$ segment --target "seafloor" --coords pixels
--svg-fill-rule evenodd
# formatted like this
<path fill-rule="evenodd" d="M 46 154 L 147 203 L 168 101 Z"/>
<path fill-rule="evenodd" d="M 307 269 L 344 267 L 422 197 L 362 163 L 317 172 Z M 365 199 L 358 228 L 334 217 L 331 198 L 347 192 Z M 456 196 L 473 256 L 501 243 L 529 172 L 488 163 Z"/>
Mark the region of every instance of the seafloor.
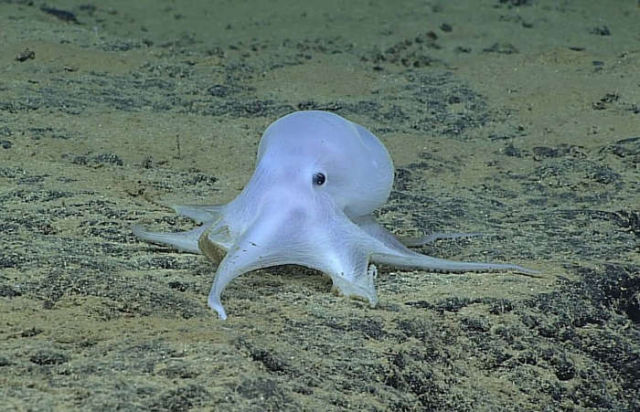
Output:
<path fill-rule="evenodd" d="M 635 1 L 567 0 L 369 1 L 174 1 L 162 0 L 78 1 L 0 0 L 0 400 L 1 410 L 463 410 L 640 410 L 640 8 Z M 244 275 L 232 283 L 223 296 L 230 318 L 222 323 L 205 305 L 215 266 L 204 258 L 142 243 L 131 234 L 130 225 L 140 222 L 157 230 L 178 231 L 192 226 L 161 205 L 176 203 L 223 203 L 237 195 L 252 173 L 258 140 L 265 127 L 281 115 L 300 109 L 327 109 L 367 126 L 385 142 L 395 162 L 397 177 L 391 199 L 376 215 L 386 227 L 401 236 L 437 232 L 484 232 L 482 237 L 443 241 L 421 248 L 422 253 L 459 260 L 509 262 L 542 270 L 538 278 L 509 273 L 453 275 L 383 267 L 377 281 L 380 305 L 373 309 L 364 302 L 333 295 L 329 279 L 301 267 L 277 267 Z"/>

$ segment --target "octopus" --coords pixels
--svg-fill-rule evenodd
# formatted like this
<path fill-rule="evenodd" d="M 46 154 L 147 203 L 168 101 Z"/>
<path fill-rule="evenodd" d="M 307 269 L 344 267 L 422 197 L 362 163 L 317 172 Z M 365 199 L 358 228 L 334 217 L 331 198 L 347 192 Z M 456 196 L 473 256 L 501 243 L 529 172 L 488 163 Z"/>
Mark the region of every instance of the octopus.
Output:
<path fill-rule="evenodd" d="M 175 212 L 201 224 L 192 230 L 174 233 L 148 231 L 137 225 L 133 227 L 134 234 L 144 241 L 171 246 L 179 250 L 204 255 L 218 264 L 208 298 L 208 305 L 222 319 L 228 318 L 220 297 L 229 283 L 242 274 L 259 269 L 286 264 L 300 265 L 317 270 L 329 276 L 335 289 L 342 295 L 364 298 L 374 307 L 378 301 L 375 285 L 377 270 L 374 263 L 446 273 L 506 271 L 532 275 L 537 271 L 513 264 L 453 261 L 424 255 L 409 248 L 444 237 L 464 236 L 464 234 L 433 235 L 417 240 L 401 241 L 375 220 L 373 212 L 388 200 L 394 180 L 394 167 L 391 157 L 382 142 L 367 129 L 334 113 L 322 111 L 297 111 L 289 114 L 273 122 L 262 135 L 258 149 L 255 171 L 244 189 L 230 203 L 214 205 L 172 205 Z"/>

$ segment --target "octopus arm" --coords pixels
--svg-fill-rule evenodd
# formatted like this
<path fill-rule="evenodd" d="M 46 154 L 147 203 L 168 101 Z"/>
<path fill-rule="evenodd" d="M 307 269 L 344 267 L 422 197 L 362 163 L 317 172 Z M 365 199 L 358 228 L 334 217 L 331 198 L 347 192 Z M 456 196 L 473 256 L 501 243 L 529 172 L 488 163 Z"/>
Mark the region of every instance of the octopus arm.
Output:
<path fill-rule="evenodd" d="M 366 215 L 353 220 L 361 229 L 378 242 L 374 247 L 371 254 L 371 261 L 403 268 L 416 268 L 448 273 L 510 271 L 528 275 L 536 275 L 538 271 L 513 264 L 470 262 L 463 262 L 437 258 L 412 251 L 374 220 L 373 216 Z M 442 234 L 438 233 L 408 242 L 412 246 L 418 246 L 439 239 L 477 236 L 477 233 Z"/>
<path fill-rule="evenodd" d="M 335 289 L 345 296 L 357 296 L 367 299 L 373 307 L 378 302 L 374 282 L 376 271 L 375 267 L 369 264 L 369 252 L 374 242 L 344 215 L 332 215 L 332 225 L 320 225 L 307 215 L 287 212 L 279 215 L 272 213 L 265 213 L 270 219 L 258 219 L 236 241 L 218 266 L 208 300 L 209 307 L 216 311 L 221 319 L 226 319 L 226 313 L 221 301 L 221 295 L 226 286 L 235 278 L 247 272 L 258 269 L 285 264 L 295 264 L 319 270 L 331 278 Z M 201 241 L 201 249 L 206 250 L 210 241 L 205 233 Z"/>
<path fill-rule="evenodd" d="M 407 268 L 425 269 L 437 272 L 448 273 L 483 272 L 513 271 L 514 272 L 527 275 L 535 275 L 539 273 L 538 271 L 513 264 L 470 262 L 463 262 L 437 258 L 409 251 L 409 253 L 397 251 L 393 253 L 374 253 L 371 258 L 374 262 L 391 265 L 396 267 Z"/>
<path fill-rule="evenodd" d="M 223 215 L 225 205 L 172 205 L 171 207 L 180 215 L 190 218 L 199 223 L 214 221 L 219 219 Z"/>
<path fill-rule="evenodd" d="M 132 228 L 134 235 L 143 240 L 152 243 L 170 246 L 176 249 L 196 254 L 202 254 L 199 245 L 199 240 L 203 233 L 207 232 L 214 242 L 221 244 L 224 247 L 228 248 L 228 235 L 222 236 L 221 234 L 216 240 L 216 228 L 221 227 L 220 222 L 223 215 L 223 209 L 224 205 L 204 205 L 200 206 L 192 205 L 173 205 L 172 207 L 179 215 L 187 217 L 203 224 L 189 231 L 177 232 L 157 232 L 149 231 L 140 225 L 134 225 Z"/>
<path fill-rule="evenodd" d="M 132 228 L 134 235 L 145 241 L 157 244 L 167 245 L 175 248 L 181 251 L 184 251 L 196 254 L 200 254 L 201 252 L 198 246 L 198 241 L 202 233 L 211 225 L 203 225 L 189 231 L 169 233 L 170 232 L 156 232 L 148 231 L 139 225 L 134 225 Z"/>

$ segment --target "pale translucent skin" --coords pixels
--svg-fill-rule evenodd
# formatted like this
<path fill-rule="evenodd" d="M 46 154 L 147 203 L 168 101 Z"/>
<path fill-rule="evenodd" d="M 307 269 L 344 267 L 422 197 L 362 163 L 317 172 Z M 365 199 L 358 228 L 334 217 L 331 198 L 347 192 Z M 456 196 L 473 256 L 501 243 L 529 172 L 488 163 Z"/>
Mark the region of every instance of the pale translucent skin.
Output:
<path fill-rule="evenodd" d="M 440 272 L 511 271 L 533 275 L 536 271 L 512 264 L 461 262 L 435 258 L 412 251 L 376 222 L 371 212 L 384 204 L 390 193 L 394 175 L 393 163 L 384 145 L 368 130 L 335 114 L 321 111 L 302 111 L 289 114 L 272 123 L 263 134 L 259 147 L 255 172 L 243 191 L 229 204 L 205 206 L 174 206 L 175 212 L 203 224 L 191 231 L 175 233 L 149 232 L 138 226 L 133 227 L 134 234 L 146 241 L 169 245 L 187 252 L 202 253 L 215 260 L 220 260 L 208 299 L 209 306 L 224 320 L 227 316 L 221 301 L 221 293 L 233 279 L 249 271 L 284 264 L 296 264 L 319 270 L 331 277 L 334 286 L 342 295 L 364 297 L 373 307 L 378 302 L 374 282 L 377 272 L 373 262 L 408 268 L 417 268 Z M 411 245 L 421 244 L 443 237 L 465 236 L 455 235 L 429 236 Z M 326 177 L 321 185 L 314 177 L 319 172 Z"/>

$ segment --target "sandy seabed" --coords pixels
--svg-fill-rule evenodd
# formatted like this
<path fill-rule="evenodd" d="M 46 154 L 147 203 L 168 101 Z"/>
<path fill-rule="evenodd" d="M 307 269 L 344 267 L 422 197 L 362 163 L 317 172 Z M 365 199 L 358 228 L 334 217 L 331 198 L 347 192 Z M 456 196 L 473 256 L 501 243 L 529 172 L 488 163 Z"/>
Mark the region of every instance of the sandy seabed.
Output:
<path fill-rule="evenodd" d="M 3 410 L 370 410 L 640 410 L 640 8 L 635 1 L 564 0 L 398 1 L 182 1 L 0 1 L 0 402 Z M 136 222 L 163 231 L 185 230 L 193 225 L 162 206 L 177 203 L 225 203 L 237 195 L 251 175 L 260 134 L 269 123 L 288 112 L 307 109 L 330 110 L 369 127 L 387 145 L 396 165 L 396 181 L 389 202 L 375 214 L 388 229 L 402 236 L 435 232 L 483 232 L 482 238 L 444 240 L 421 248 L 422 253 L 456 260 L 510 262 L 542 270 L 538 278 L 509 273 L 438 274 L 383 267 L 377 279 L 379 307 L 332 294 L 330 280 L 309 269 L 287 265 L 253 272 L 236 279 L 222 296 L 230 318 L 220 322 L 205 304 L 216 265 L 202 257 L 138 242 L 129 229 Z"/>

